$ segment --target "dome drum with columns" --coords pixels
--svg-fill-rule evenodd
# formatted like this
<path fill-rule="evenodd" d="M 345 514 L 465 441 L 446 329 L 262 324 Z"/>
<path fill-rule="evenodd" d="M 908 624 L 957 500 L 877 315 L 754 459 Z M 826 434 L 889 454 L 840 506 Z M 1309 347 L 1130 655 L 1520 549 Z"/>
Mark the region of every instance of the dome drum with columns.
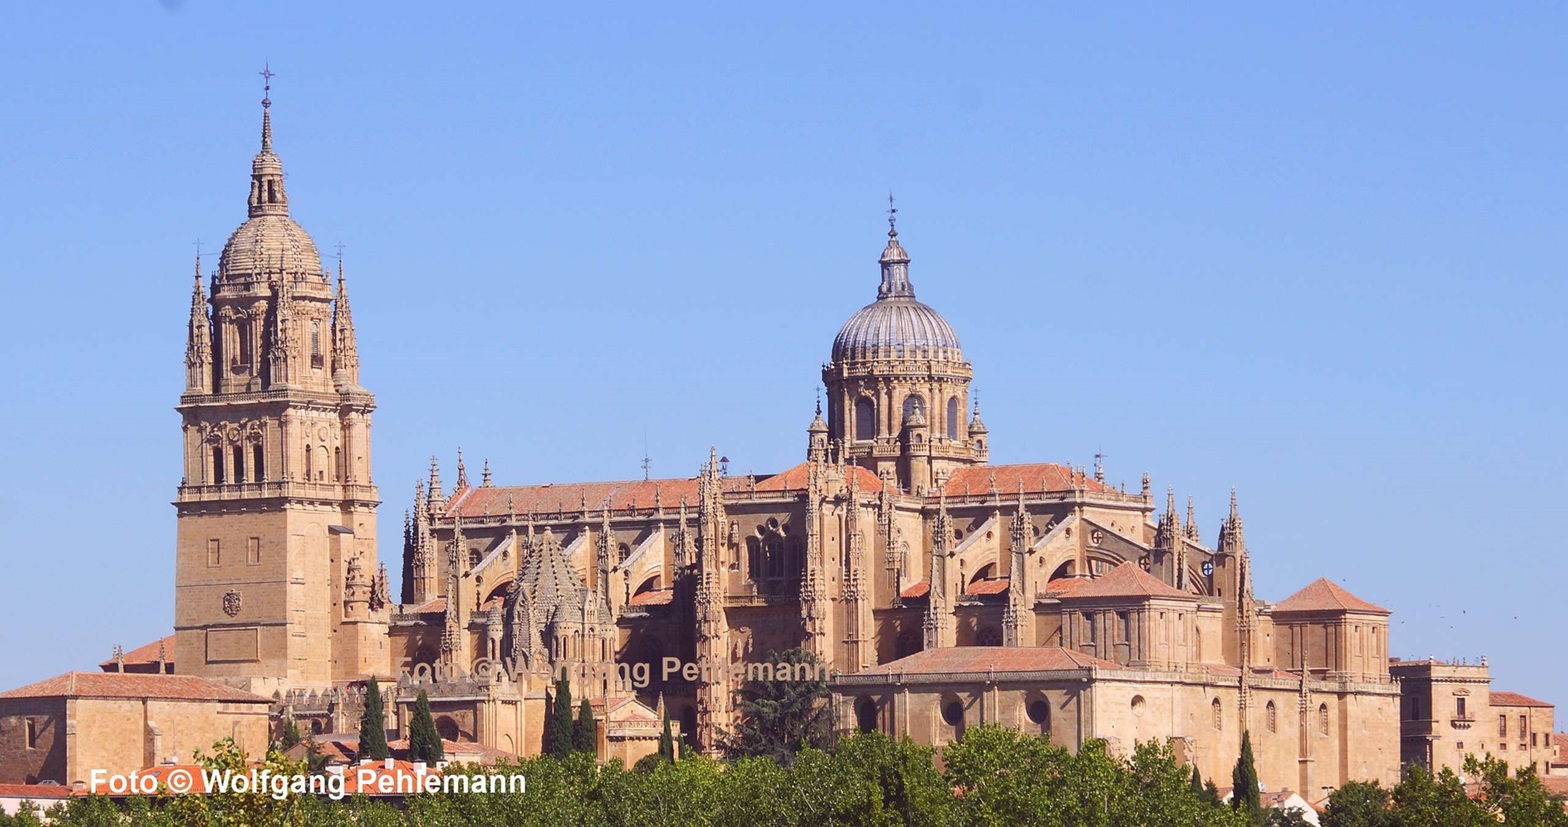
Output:
<path fill-rule="evenodd" d="M 969 420 L 972 366 L 964 360 L 957 333 L 940 313 L 917 300 L 908 273 L 910 259 L 899 241 L 892 214 L 887 244 L 879 260 L 882 276 L 876 300 L 849 317 L 834 339 L 831 360 L 823 369 L 823 381 L 828 390 L 828 439 L 850 461 L 894 482 L 900 490 L 915 494 L 933 490 L 957 467 L 986 461 L 985 437 L 973 429 L 979 419 Z"/>

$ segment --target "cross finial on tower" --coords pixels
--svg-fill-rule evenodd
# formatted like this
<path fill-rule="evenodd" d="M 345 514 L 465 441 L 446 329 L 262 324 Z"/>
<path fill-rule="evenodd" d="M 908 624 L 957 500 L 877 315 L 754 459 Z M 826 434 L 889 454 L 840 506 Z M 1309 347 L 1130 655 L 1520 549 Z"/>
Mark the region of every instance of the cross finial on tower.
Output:
<path fill-rule="evenodd" d="M 264 107 L 270 107 L 270 79 L 276 75 L 270 71 L 270 63 L 264 63 L 264 69 L 259 73 L 264 79 L 264 97 L 262 102 Z"/>
<path fill-rule="evenodd" d="M 264 96 L 262 100 L 263 109 L 262 150 L 265 154 L 272 151 L 272 135 L 270 121 L 270 80 L 275 74 L 270 71 L 270 65 L 265 65 L 263 70 L 259 73 L 264 79 Z"/>
<path fill-rule="evenodd" d="M 895 205 L 894 194 L 890 191 L 888 198 L 889 207 L 888 212 L 889 230 L 888 234 L 890 238 L 897 238 L 896 225 L 896 215 L 898 211 Z"/>

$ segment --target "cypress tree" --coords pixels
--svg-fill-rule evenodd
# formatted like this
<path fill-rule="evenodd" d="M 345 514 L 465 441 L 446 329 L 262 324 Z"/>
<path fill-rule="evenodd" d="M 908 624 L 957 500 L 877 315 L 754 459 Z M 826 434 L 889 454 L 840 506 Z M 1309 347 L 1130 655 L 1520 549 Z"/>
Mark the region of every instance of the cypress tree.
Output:
<path fill-rule="evenodd" d="M 285 717 L 279 743 L 279 749 L 285 751 L 300 743 L 302 739 L 298 725 L 294 718 L 290 715 Z"/>
<path fill-rule="evenodd" d="M 550 748 L 552 756 L 558 759 L 566 759 L 573 749 L 574 724 L 572 714 L 572 705 L 570 688 L 568 678 L 563 674 L 556 682 L 550 738 Z"/>
<path fill-rule="evenodd" d="M 1192 767 L 1189 781 L 1189 785 L 1193 793 L 1201 799 L 1203 796 L 1204 790 L 1203 783 L 1200 772 L 1195 763 Z"/>
<path fill-rule="evenodd" d="M 382 697 L 376 679 L 371 677 L 365 688 L 365 701 L 364 710 L 360 721 L 358 757 L 374 760 L 384 760 L 390 756 L 386 738 L 385 716 Z"/>
<path fill-rule="evenodd" d="M 581 700 L 577 718 L 574 729 L 574 751 L 597 754 L 596 741 L 596 723 L 591 704 L 586 697 Z"/>
<path fill-rule="evenodd" d="M 1261 798 L 1258 779 L 1250 737 L 1250 731 L 1244 730 L 1242 740 L 1240 753 L 1233 774 L 1232 808 L 1251 814 L 1257 814 L 1261 808 Z"/>
<path fill-rule="evenodd" d="M 435 763 L 444 759 L 444 746 L 434 723 L 426 690 L 421 690 L 417 699 L 414 713 L 409 730 L 409 760 Z"/>
<path fill-rule="evenodd" d="M 663 718 L 663 730 L 660 737 L 658 754 L 666 761 L 671 762 L 675 760 L 674 746 L 669 715 L 666 708 Z"/>

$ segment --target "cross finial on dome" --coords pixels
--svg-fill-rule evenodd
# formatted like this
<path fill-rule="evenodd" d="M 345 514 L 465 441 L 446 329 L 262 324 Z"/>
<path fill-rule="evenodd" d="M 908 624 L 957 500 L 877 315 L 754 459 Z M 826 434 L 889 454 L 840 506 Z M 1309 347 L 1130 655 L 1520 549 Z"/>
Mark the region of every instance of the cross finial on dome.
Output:
<path fill-rule="evenodd" d="M 896 216 L 898 211 L 895 205 L 894 194 L 890 191 L 888 198 L 889 207 L 888 212 L 889 231 L 888 234 L 890 238 L 897 238 L 896 225 Z"/>

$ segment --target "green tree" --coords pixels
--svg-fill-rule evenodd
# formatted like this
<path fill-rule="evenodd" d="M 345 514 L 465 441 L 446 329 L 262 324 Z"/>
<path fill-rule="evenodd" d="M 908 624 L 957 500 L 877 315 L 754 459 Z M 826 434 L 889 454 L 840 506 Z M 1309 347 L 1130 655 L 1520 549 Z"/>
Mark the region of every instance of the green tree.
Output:
<path fill-rule="evenodd" d="M 1264 823 L 1266 827 L 1310 827 L 1311 822 L 1307 821 L 1304 811 L 1296 807 L 1287 807 L 1271 810 Z"/>
<path fill-rule="evenodd" d="M 1451 768 L 1445 767 L 1435 776 L 1419 764 L 1413 764 L 1408 768 L 1405 779 L 1392 791 L 1394 823 L 1402 827 L 1418 825 L 1443 825 L 1447 827 L 1481 827 L 1485 825 L 1495 825 L 1496 819 L 1468 796 L 1463 783 Z"/>
<path fill-rule="evenodd" d="M 1551 797 L 1538 776 L 1534 764 L 1518 769 L 1511 776 L 1508 763 L 1488 755 L 1483 760 L 1472 755 L 1466 758 L 1463 769 L 1467 777 L 1478 780 L 1481 785 L 1479 802 L 1491 815 L 1508 824 L 1527 824 L 1555 827 L 1568 824 L 1568 816 L 1561 803 Z"/>
<path fill-rule="evenodd" d="M 574 725 L 573 744 L 575 751 L 593 754 L 597 755 L 597 726 L 590 701 L 586 697 L 581 700 L 576 721 Z"/>
<path fill-rule="evenodd" d="M 550 736 L 550 754 L 557 759 L 564 759 L 570 755 L 573 750 L 574 743 L 573 739 L 574 727 L 571 692 L 568 678 L 563 670 L 555 685 Z"/>
<path fill-rule="evenodd" d="M 300 743 L 302 739 L 299 727 L 292 714 L 284 717 L 278 744 L 279 749 L 285 751 Z"/>
<path fill-rule="evenodd" d="M 1255 818 L 1261 811 L 1261 795 L 1249 730 L 1243 730 L 1240 753 L 1232 774 L 1232 792 L 1231 807 Z"/>
<path fill-rule="evenodd" d="M 372 676 L 365 688 L 365 702 L 359 728 L 358 757 L 374 760 L 384 760 L 390 756 L 386 738 L 385 716 L 382 696 L 376 679 Z"/>
<path fill-rule="evenodd" d="M 670 716 L 666 708 L 663 715 L 663 727 L 659 743 L 658 754 L 664 761 L 672 763 L 675 759 L 675 746 L 673 741 Z"/>
<path fill-rule="evenodd" d="M 818 662 L 812 654 L 797 648 L 771 653 L 765 663 L 775 679 L 769 680 L 759 674 L 744 681 L 736 693 L 737 724 L 734 731 L 719 734 L 720 747 L 728 758 L 771 757 L 788 766 L 797 752 L 806 747 L 825 749 L 831 746 L 833 739 L 833 712 L 826 680 L 818 677 Z"/>
<path fill-rule="evenodd" d="M 427 692 L 421 689 L 417 697 L 414 713 L 409 728 L 409 760 L 435 763 L 444 759 L 444 745 L 434 723 Z"/>
<path fill-rule="evenodd" d="M 1397 822 L 1391 810 L 1392 792 L 1377 782 L 1350 781 L 1331 793 L 1321 818 L 1322 827 L 1397 827 Z"/>

